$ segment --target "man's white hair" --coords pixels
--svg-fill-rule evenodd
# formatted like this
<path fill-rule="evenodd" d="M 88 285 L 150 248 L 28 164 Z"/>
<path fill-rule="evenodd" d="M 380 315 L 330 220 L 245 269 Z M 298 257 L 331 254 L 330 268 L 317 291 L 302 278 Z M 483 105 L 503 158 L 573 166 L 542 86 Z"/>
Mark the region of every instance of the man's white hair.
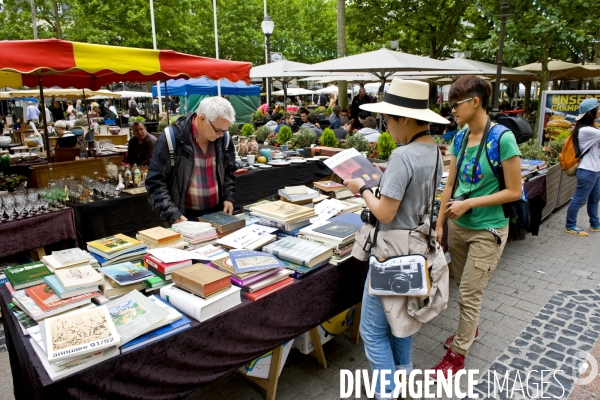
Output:
<path fill-rule="evenodd" d="M 218 96 L 204 98 L 201 101 L 196 111 L 196 115 L 205 115 L 208 121 L 212 122 L 219 118 L 222 118 L 226 120 L 231 124 L 235 122 L 235 111 L 232 106 L 230 102 L 223 98 Z"/>

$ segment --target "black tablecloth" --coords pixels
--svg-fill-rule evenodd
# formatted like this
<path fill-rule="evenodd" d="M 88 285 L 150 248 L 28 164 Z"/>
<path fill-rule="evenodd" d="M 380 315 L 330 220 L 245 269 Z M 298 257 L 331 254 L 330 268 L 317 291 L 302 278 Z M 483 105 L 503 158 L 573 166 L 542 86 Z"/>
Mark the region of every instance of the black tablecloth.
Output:
<path fill-rule="evenodd" d="M 247 173 L 236 178 L 236 193 L 237 195 L 236 206 L 244 206 L 271 195 L 277 194 L 278 190 L 288 186 L 311 184 L 316 181 L 333 173 L 322 161 L 317 162 L 309 162 L 301 164 L 294 164 L 284 167 L 275 167 L 268 169 L 262 169 L 252 170 Z"/>
<path fill-rule="evenodd" d="M 69 204 L 75 212 L 75 222 L 79 244 L 82 248 L 86 248 L 86 242 L 121 233 L 135 238 L 136 233 L 141 230 L 164 225 L 163 221 L 150 207 L 147 200 L 146 193 L 134 196 L 124 193 L 120 197 L 104 200 L 96 200 L 92 202 L 83 204 Z"/>
<path fill-rule="evenodd" d="M 28 180 L 31 175 L 31 171 L 30 167 L 40 165 L 48 164 L 48 161 L 44 159 L 42 159 L 35 161 L 31 162 L 23 161 L 10 166 L 9 171 L 10 174 L 16 174 L 26 176 Z"/>
<path fill-rule="evenodd" d="M 14 392 L 17 400 L 46 399 L 84 399 L 88 400 L 103 399 L 178 399 L 186 397 L 199 387 L 220 378 L 256 358 L 361 301 L 367 270 L 367 263 L 353 259 L 339 267 L 328 265 L 296 281 L 293 285 L 257 302 L 252 302 L 244 298 L 242 304 L 202 323 L 195 321 L 191 329 L 91 367 L 56 382 L 51 381 L 26 337 L 22 333 L 13 314 L 6 308 L 11 296 L 4 286 L 0 287 L 0 304 L 4 316 L 3 321 L 13 377 Z"/>

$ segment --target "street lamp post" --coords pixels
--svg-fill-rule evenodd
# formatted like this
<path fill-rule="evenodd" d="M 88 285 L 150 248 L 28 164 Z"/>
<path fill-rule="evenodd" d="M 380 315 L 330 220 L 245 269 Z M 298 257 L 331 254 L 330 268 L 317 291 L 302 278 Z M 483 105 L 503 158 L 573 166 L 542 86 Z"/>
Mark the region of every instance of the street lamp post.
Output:
<path fill-rule="evenodd" d="M 493 103 L 493 108 L 490 114 L 491 118 L 495 121 L 498 116 L 499 112 L 499 100 L 501 77 L 502 73 L 503 55 L 504 40 L 506 25 L 506 21 L 508 10 L 508 0 L 502 0 L 501 11 L 501 23 L 499 39 L 499 44 L 497 56 L 497 67 L 494 96 Z"/>
<path fill-rule="evenodd" d="M 274 28 L 274 23 L 266 13 L 264 19 L 261 24 L 262 30 L 265 36 L 266 50 L 266 62 L 267 64 L 271 62 L 270 45 L 270 37 L 273 32 Z M 271 100 L 271 79 L 267 77 L 267 104 L 270 108 Z M 284 103 L 285 105 L 285 98 Z"/>

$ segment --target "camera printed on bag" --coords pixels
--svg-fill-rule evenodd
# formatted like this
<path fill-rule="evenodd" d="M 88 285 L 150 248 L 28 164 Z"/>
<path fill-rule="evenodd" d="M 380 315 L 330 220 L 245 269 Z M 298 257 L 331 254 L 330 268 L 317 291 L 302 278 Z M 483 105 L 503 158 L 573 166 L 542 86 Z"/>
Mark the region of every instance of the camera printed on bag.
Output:
<path fill-rule="evenodd" d="M 419 255 L 410 255 L 408 256 L 399 256 L 380 261 L 374 256 L 370 256 L 370 278 L 369 282 L 371 294 L 380 295 L 427 296 L 429 289 L 427 271 L 427 262 L 423 256 Z"/>

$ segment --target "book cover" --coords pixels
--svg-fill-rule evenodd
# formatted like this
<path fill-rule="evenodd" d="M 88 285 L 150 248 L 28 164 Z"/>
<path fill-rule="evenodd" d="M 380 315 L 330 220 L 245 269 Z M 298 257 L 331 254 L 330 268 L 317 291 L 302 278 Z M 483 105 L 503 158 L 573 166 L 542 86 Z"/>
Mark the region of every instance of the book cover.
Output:
<path fill-rule="evenodd" d="M 224 233 L 232 231 L 241 228 L 245 227 L 245 220 L 236 217 L 223 212 L 216 212 L 199 217 L 199 222 L 207 222 L 211 224 L 220 233 Z"/>
<path fill-rule="evenodd" d="M 276 268 L 282 268 L 283 264 L 277 257 L 267 252 L 262 252 L 251 250 L 231 250 L 229 253 L 229 257 L 236 273 L 240 273 L 251 272 Z"/>
<path fill-rule="evenodd" d="M 267 227 L 260 225 L 255 224 L 246 226 L 217 240 L 217 243 L 234 249 L 242 249 L 251 244 L 260 240 L 265 236 L 268 235 L 277 230 L 277 228 Z"/>
<path fill-rule="evenodd" d="M 311 229 L 315 232 L 317 232 L 343 239 L 348 237 L 354 234 L 361 229 L 361 226 L 355 225 L 340 221 L 331 221 L 318 227 Z"/>
<path fill-rule="evenodd" d="M 51 275 L 44 278 L 44 282 L 50 287 L 59 298 L 64 299 L 82 294 L 98 291 L 98 288 L 95 286 L 91 287 L 87 287 L 77 288 L 70 290 L 65 289 L 58 278 L 54 275 Z"/>
<path fill-rule="evenodd" d="M 83 294 L 66 299 L 62 299 L 58 296 L 55 293 L 46 283 L 24 289 L 26 295 L 35 302 L 36 305 L 40 308 L 42 312 L 47 312 L 57 308 L 63 307 L 72 303 L 78 303 L 83 300 L 90 299 L 99 293 L 96 291 Z"/>
<path fill-rule="evenodd" d="M 345 189 L 345 185 L 342 184 L 337 182 L 331 181 L 320 181 L 316 182 L 313 182 L 313 186 L 323 191 L 327 192 L 331 192 L 340 190 Z"/>
<path fill-rule="evenodd" d="M 102 277 L 94 268 L 89 265 L 85 265 L 85 266 L 61 269 L 55 271 L 55 275 L 66 290 L 71 290 L 85 287 L 98 286 L 102 281 Z"/>
<path fill-rule="evenodd" d="M 162 227 L 157 227 L 148 229 L 137 232 L 144 240 L 148 240 L 153 243 L 159 244 L 176 240 L 181 238 L 181 233 Z"/>
<path fill-rule="evenodd" d="M 101 272 L 119 284 L 123 286 L 145 281 L 144 280 L 153 276 L 153 274 L 144 268 L 136 266 L 136 265 L 130 262 L 127 262 L 100 268 Z"/>
<path fill-rule="evenodd" d="M 150 300 L 136 290 L 134 290 L 122 296 L 105 304 L 107 308 L 118 333 L 121 337 L 121 343 L 125 343 L 157 327 L 156 325 L 167 318 L 170 313 Z"/>
<path fill-rule="evenodd" d="M 125 252 L 117 256 L 111 258 L 107 258 L 93 252 L 90 252 L 90 254 L 97 262 L 101 266 L 105 266 L 115 264 L 121 262 L 142 260 L 147 251 L 146 245 L 144 247 L 137 249 Z"/>
<path fill-rule="evenodd" d="M 290 277 L 262 289 L 253 293 L 244 292 L 243 295 L 252 301 L 257 301 L 284 288 L 293 284 L 295 279 Z"/>
<path fill-rule="evenodd" d="M 59 251 L 53 251 L 51 255 L 55 259 L 60 263 L 62 267 L 66 267 L 71 265 L 80 264 L 89 260 L 91 256 L 86 252 L 79 248 L 73 248 Z"/>
<path fill-rule="evenodd" d="M 349 224 L 358 225 L 356 226 L 362 227 L 364 224 L 361 219 L 359 214 L 356 214 L 352 212 L 348 212 L 350 213 L 344 213 L 334 217 L 329 220 L 329 222 L 343 222 Z"/>
<path fill-rule="evenodd" d="M 207 232 L 211 232 L 214 228 L 211 224 L 207 222 L 191 221 L 186 221 L 178 223 L 172 225 L 172 229 L 177 232 L 179 232 L 185 235 L 195 236 L 199 234 L 202 234 Z"/>
<path fill-rule="evenodd" d="M 169 273 L 176 269 L 182 268 L 187 266 L 192 265 L 192 259 L 175 262 L 169 263 L 162 262 L 160 259 L 156 258 L 149 254 L 144 257 L 144 264 L 151 266 L 157 270 L 163 273 Z"/>
<path fill-rule="evenodd" d="M 356 149 L 350 148 L 334 155 L 323 162 L 338 175 L 344 181 L 356 178 L 362 178 L 368 186 L 372 188 L 378 186 L 383 173 L 376 167 L 365 157 L 360 154 Z"/>
<path fill-rule="evenodd" d="M 18 290 L 24 288 L 36 285 L 43 282 L 44 277 L 52 274 L 45 264 L 42 262 L 33 262 L 35 263 L 24 264 L 5 268 L 4 272 L 7 278 L 12 285 L 14 289 Z"/>
<path fill-rule="evenodd" d="M 330 258 L 333 254 L 333 247 L 324 245 L 314 242 L 293 237 L 286 237 L 268 245 L 263 248 L 264 251 L 271 253 L 284 260 L 310 268 L 326 259 Z"/>
<path fill-rule="evenodd" d="M 184 316 L 182 316 L 179 320 L 146 333 L 130 341 L 122 346 L 122 353 L 126 353 L 149 344 L 173 335 L 184 330 L 191 328 L 191 320 Z"/>
<path fill-rule="evenodd" d="M 113 254 L 122 250 L 128 249 L 134 246 L 138 246 L 143 244 L 137 240 L 122 234 L 116 234 L 118 235 L 111 236 L 101 239 L 87 243 L 89 251 L 98 250 L 109 255 Z"/>
<path fill-rule="evenodd" d="M 46 353 L 50 363 L 78 355 L 84 355 L 120 344 L 120 337 L 105 305 L 88 309 L 78 310 L 45 319 L 45 332 L 44 336 L 46 340 Z"/>
<path fill-rule="evenodd" d="M 160 289 L 160 296 L 177 309 L 199 321 L 202 322 L 231 308 L 241 304 L 241 290 L 238 286 L 233 286 L 206 299 L 204 299 L 174 285 L 169 285 Z"/>
<path fill-rule="evenodd" d="M 231 282 L 229 274 L 202 264 L 195 264 L 177 270 L 172 273 L 172 279 L 178 286 L 188 290 L 197 295 L 205 298 L 231 286 Z"/>
<path fill-rule="evenodd" d="M 285 202 L 279 200 L 274 202 L 261 204 L 250 208 L 251 212 L 281 220 L 286 222 L 295 219 L 308 218 L 315 215 L 315 212 L 313 208 L 307 207 Z"/>
<path fill-rule="evenodd" d="M 147 279 L 143 281 L 144 285 L 148 288 L 153 288 L 163 286 L 169 283 L 163 279 L 162 278 L 157 276 L 153 276 L 153 277 Z"/>

